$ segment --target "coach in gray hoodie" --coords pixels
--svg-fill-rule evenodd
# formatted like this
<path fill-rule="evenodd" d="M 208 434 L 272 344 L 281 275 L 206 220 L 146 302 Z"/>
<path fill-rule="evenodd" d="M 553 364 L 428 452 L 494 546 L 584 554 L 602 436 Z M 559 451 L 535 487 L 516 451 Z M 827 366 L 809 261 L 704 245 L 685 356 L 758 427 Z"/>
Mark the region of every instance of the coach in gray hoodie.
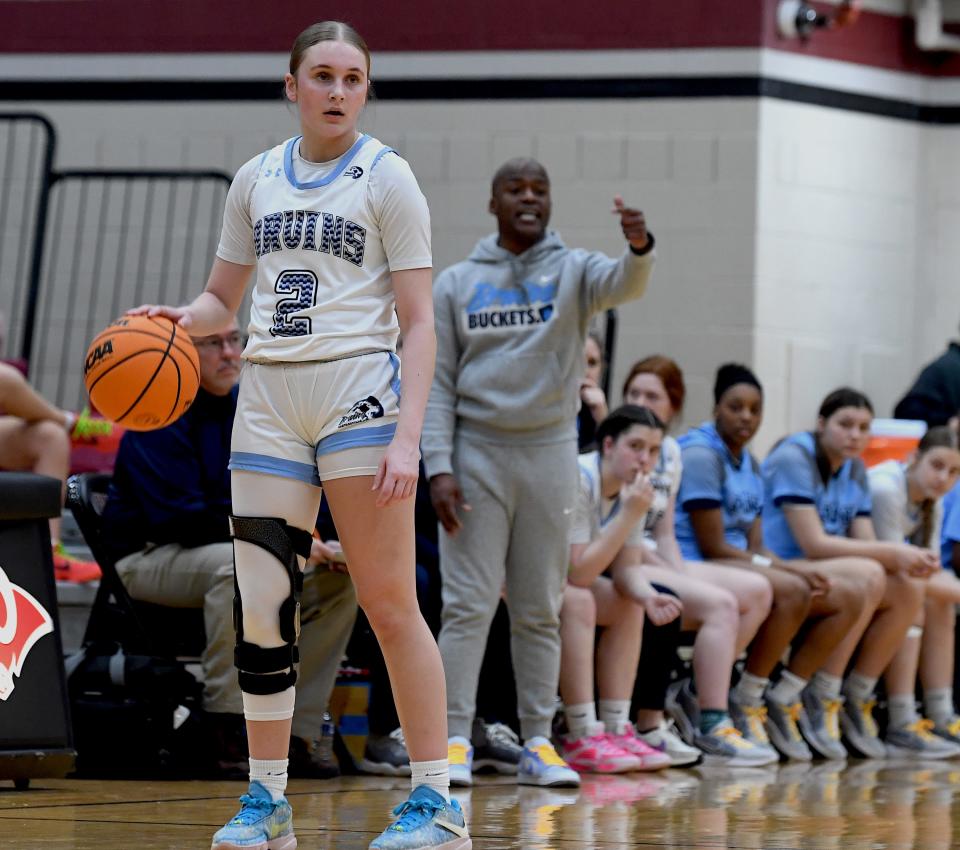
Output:
<path fill-rule="evenodd" d="M 560 670 L 559 609 L 568 566 L 568 528 L 577 490 L 576 425 L 585 336 L 592 315 L 643 295 L 654 263 L 653 242 L 641 212 L 613 199 L 628 246 L 618 259 L 565 246 L 556 232 L 547 230 L 551 209 L 549 178 L 543 166 L 533 159 L 513 159 L 494 175 L 489 211 L 497 218 L 498 233 L 480 240 L 470 257 L 440 273 L 433 288 L 438 346 L 436 371 L 424 424 L 422 447 L 434 505 L 444 532 L 440 534 L 443 611 L 439 644 L 446 670 L 451 784 L 471 784 L 472 752 L 469 744 L 480 668 L 491 621 L 504 587 L 511 620 L 512 644 L 524 754 L 519 767 L 519 782 L 542 785 L 577 784 L 579 776 L 562 763 L 548 744 Z"/>

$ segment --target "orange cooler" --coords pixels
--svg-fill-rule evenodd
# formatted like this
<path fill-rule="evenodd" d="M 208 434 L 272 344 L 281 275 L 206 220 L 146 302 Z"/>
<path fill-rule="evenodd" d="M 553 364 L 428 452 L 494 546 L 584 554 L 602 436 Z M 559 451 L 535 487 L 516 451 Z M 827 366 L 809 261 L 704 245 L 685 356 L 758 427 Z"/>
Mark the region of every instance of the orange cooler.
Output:
<path fill-rule="evenodd" d="M 920 440 L 927 430 L 926 422 L 915 420 L 878 419 L 872 421 L 870 440 L 862 456 L 865 466 L 870 467 L 888 460 L 905 461 L 917 447 Z"/>

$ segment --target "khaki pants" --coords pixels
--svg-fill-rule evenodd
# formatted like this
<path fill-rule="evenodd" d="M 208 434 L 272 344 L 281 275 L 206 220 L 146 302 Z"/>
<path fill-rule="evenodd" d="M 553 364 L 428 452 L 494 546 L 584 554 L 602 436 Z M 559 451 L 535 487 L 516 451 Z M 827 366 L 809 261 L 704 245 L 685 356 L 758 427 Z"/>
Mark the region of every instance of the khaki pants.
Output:
<path fill-rule="evenodd" d="M 204 707 L 207 712 L 243 714 L 242 698 L 233 661 L 235 634 L 232 620 L 233 592 L 233 543 L 225 542 L 187 549 L 175 544 L 152 547 L 125 557 L 117 563 L 117 571 L 133 599 L 179 608 L 203 608 L 207 643 L 202 659 L 204 686 Z M 297 686 L 297 703 L 293 721 L 293 735 L 307 739 L 319 738 L 323 712 L 327 709 L 339 665 L 351 633 L 357 609 L 353 586 L 348 576 L 321 567 L 307 570 L 301 602 L 300 666 Z"/>

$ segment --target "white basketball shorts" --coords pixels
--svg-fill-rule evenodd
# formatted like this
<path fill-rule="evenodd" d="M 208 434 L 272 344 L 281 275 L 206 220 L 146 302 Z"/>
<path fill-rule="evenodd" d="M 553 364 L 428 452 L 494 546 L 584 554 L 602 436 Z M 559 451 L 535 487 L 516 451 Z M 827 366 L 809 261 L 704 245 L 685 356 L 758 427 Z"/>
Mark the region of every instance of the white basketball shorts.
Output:
<path fill-rule="evenodd" d="M 395 433 L 399 411 L 400 391 L 399 358 L 391 352 L 375 352 L 328 362 L 243 363 L 237 409 L 232 435 L 230 469 L 264 473 L 293 478 L 318 486 L 325 480 L 375 474 L 387 447 Z"/>

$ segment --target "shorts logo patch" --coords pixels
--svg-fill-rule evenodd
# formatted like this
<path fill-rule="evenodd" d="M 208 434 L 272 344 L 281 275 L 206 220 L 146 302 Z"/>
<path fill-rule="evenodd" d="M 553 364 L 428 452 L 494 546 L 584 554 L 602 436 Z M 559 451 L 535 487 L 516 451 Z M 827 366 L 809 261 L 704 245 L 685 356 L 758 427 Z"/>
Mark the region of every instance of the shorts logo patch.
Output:
<path fill-rule="evenodd" d="M 347 414 L 341 418 L 338 424 L 338 428 L 342 428 L 350 425 L 383 417 L 384 413 L 383 407 L 377 398 L 369 395 L 368 397 L 355 403 Z"/>

